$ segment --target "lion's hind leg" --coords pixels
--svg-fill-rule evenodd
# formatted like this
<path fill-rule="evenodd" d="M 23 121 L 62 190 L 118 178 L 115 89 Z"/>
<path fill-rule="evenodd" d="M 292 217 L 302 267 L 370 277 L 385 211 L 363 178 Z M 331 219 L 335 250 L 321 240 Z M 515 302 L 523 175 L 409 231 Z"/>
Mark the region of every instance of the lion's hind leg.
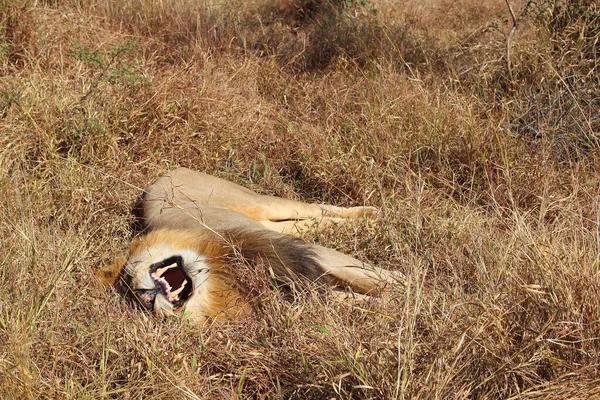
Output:
<path fill-rule="evenodd" d="M 329 217 L 334 217 L 346 219 L 359 219 L 367 217 L 373 217 L 377 215 L 378 211 L 377 207 L 366 206 L 344 207 L 340 207 L 331 205 L 321 204 L 316 204 L 317 207 L 321 208 L 324 216 Z"/>
<path fill-rule="evenodd" d="M 311 250 L 327 275 L 333 278 L 334 283 L 340 286 L 348 287 L 359 293 L 366 294 L 373 296 L 379 296 L 392 290 L 392 288 L 403 285 L 405 281 L 404 275 L 396 271 L 392 271 L 377 267 L 375 267 L 335 250 L 316 245 L 311 245 Z"/>

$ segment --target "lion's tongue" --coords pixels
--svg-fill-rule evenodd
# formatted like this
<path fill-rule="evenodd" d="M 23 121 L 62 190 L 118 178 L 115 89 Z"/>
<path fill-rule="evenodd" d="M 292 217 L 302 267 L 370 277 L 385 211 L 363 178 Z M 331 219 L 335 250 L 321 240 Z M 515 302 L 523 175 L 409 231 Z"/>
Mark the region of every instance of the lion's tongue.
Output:
<path fill-rule="evenodd" d="M 162 278 L 166 280 L 171 288 L 172 291 L 179 289 L 183 285 L 186 280 L 185 276 L 182 271 L 178 268 L 173 268 L 166 271 L 162 277 Z"/>

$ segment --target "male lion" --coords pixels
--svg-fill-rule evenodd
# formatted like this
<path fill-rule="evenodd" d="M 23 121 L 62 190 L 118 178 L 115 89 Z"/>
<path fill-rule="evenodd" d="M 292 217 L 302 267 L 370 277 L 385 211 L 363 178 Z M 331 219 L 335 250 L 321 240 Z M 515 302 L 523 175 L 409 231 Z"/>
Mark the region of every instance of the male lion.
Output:
<path fill-rule="evenodd" d="M 127 260 L 121 259 L 109 266 L 99 270 L 97 274 L 105 285 L 117 284 L 121 290 L 131 295 L 145 308 L 161 315 L 168 315 L 181 313 L 198 322 L 216 318 L 234 318 L 248 314 L 251 308 L 251 300 L 240 279 L 240 262 L 247 266 L 267 266 L 261 271 L 283 287 L 294 290 L 308 281 L 349 288 L 361 294 L 376 295 L 389 288 L 396 275 L 390 271 L 373 267 L 338 251 L 302 241 L 289 235 L 296 235 L 309 227 L 373 215 L 377 209 L 370 207 L 343 208 L 329 205 L 309 204 L 256 193 L 230 182 L 185 168 L 179 168 L 159 178 L 145 191 L 136 209 L 145 233 L 132 241 Z M 259 274 L 259 268 L 241 270 Z"/>

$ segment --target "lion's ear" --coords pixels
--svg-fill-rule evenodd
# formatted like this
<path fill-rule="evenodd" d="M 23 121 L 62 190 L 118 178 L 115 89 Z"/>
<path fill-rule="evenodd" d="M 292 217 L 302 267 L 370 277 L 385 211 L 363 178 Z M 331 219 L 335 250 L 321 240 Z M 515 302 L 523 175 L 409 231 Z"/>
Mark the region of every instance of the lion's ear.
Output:
<path fill-rule="evenodd" d="M 119 278 L 126 264 L 126 259 L 122 256 L 117 258 L 114 262 L 107 266 L 101 268 L 95 271 L 95 275 L 99 278 L 101 282 L 105 287 L 109 287 L 115 285 Z"/>

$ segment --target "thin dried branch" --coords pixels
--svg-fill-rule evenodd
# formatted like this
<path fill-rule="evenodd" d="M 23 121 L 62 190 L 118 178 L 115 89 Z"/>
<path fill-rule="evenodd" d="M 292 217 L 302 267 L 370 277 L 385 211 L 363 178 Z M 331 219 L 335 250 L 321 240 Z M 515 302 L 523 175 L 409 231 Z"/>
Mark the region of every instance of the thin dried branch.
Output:
<path fill-rule="evenodd" d="M 517 28 L 517 19 L 514 13 L 514 11 L 509 1 L 505 0 L 511 16 L 512 21 L 512 25 L 506 36 L 506 58 L 508 74 L 511 82 L 513 81 L 513 77 L 511 60 L 510 56 L 511 40 Z"/>

